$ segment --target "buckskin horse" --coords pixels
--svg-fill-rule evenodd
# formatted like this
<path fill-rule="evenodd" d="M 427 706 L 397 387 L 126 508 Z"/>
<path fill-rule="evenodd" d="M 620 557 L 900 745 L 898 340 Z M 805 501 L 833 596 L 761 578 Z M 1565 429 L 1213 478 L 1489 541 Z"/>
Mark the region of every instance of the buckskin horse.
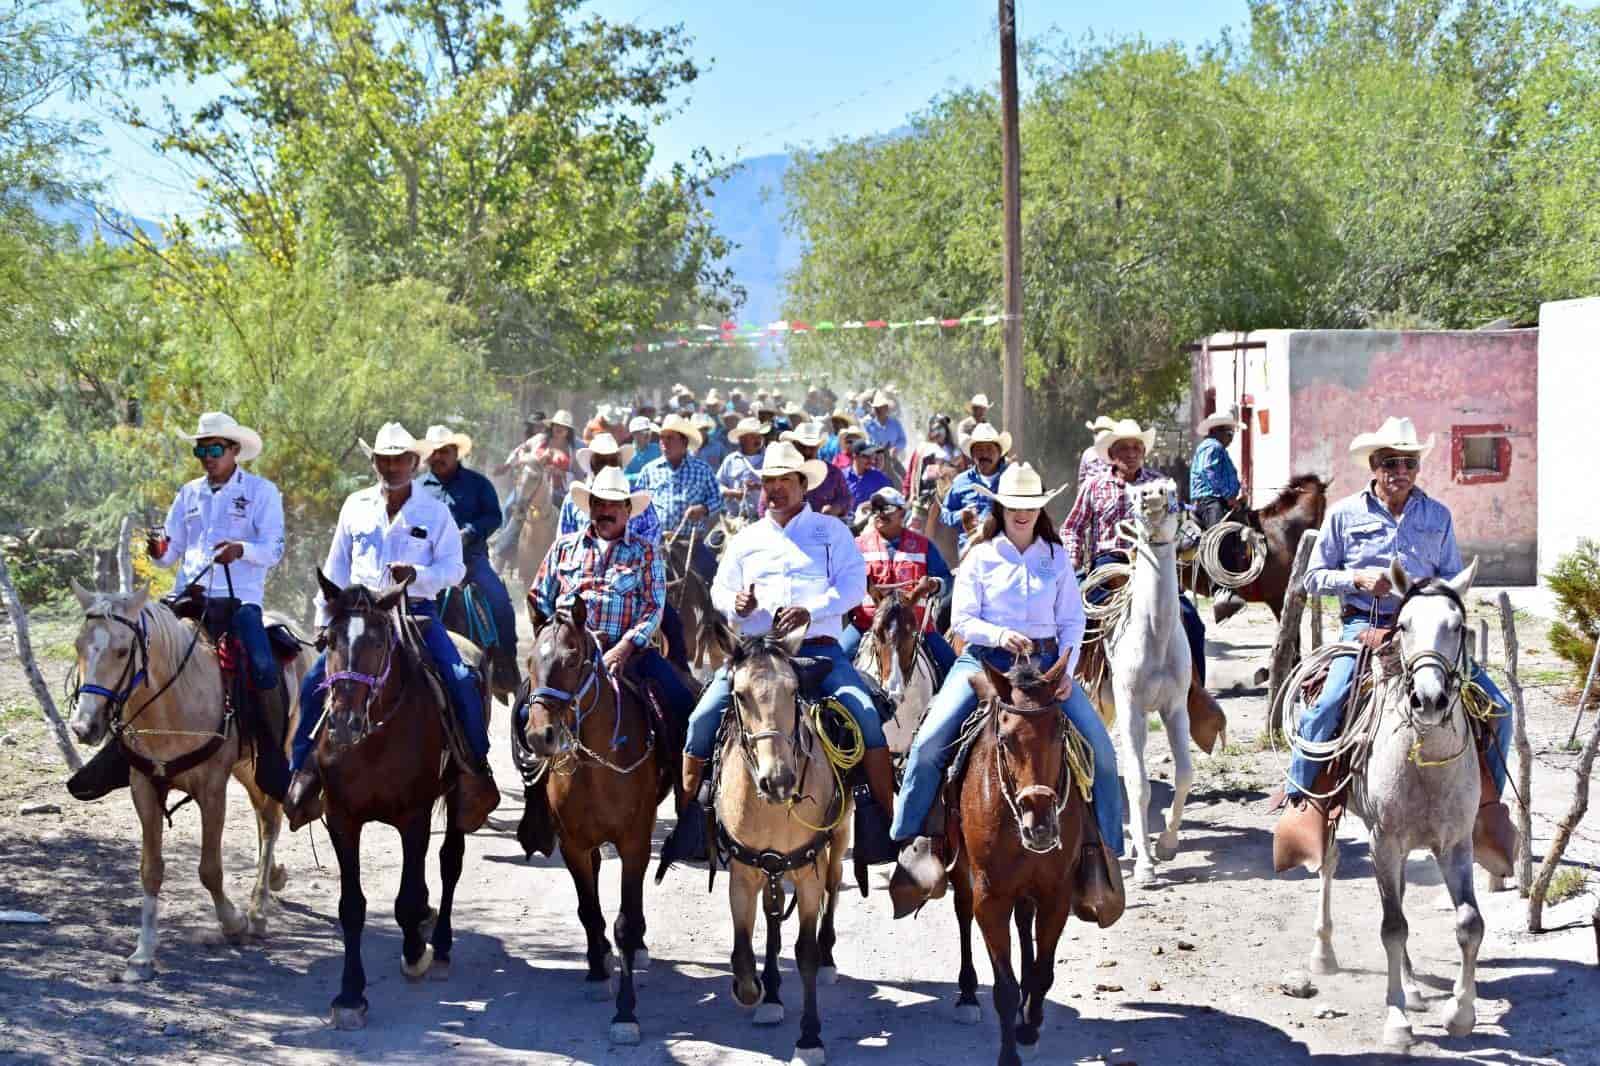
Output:
<path fill-rule="evenodd" d="M 1328 482 L 1313 474 L 1302 474 L 1293 478 L 1266 507 L 1245 512 L 1238 520 L 1265 535 L 1268 556 L 1263 569 L 1255 580 L 1234 590 L 1247 603 L 1265 603 L 1279 618 L 1291 575 L 1295 555 L 1304 531 L 1320 528 L 1326 511 Z M 1186 588 L 1197 595 L 1211 595 L 1214 585 L 1203 566 L 1179 568 Z"/>
<path fill-rule="evenodd" d="M 523 514 L 512 556 L 516 576 L 523 585 L 531 584 L 556 535 L 559 507 L 552 502 L 549 472 L 543 465 L 531 463 L 522 467 L 517 483 L 516 497 Z"/>
<path fill-rule="evenodd" d="M 1089 779 L 1068 760 L 1068 724 L 1055 694 L 1070 657 L 1064 655 L 1043 675 L 1021 661 L 1009 677 L 988 666 L 970 680 L 981 705 L 968 725 L 971 749 L 960 778 L 949 786 L 949 833 L 956 859 L 951 879 L 960 931 L 961 960 L 956 1018 L 965 1025 L 980 1020 L 970 927 L 976 916 L 994 972 L 994 1004 L 1001 1029 L 1000 1066 L 1019 1066 L 1018 1046 L 1036 1051 L 1046 998 L 1052 985 L 1056 948 L 1072 905 L 1088 810 L 1083 791 Z M 1021 983 L 1012 967 L 1009 926 L 1015 920 L 1021 951 Z"/>
<path fill-rule="evenodd" d="M 194 799 L 201 813 L 200 881 L 211 894 L 222 931 L 229 939 L 266 932 L 269 891 L 282 890 L 287 878 L 284 868 L 273 861 L 281 823 L 281 805 L 260 790 L 253 779 L 251 749 L 244 744 L 213 644 L 204 637 L 200 621 L 182 621 L 163 603 L 141 590 L 126 594 L 90 592 L 73 583 L 71 587 L 86 616 L 75 641 L 77 684 L 71 728 L 81 744 L 96 744 L 111 731 L 111 743 L 122 744 L 132 769 L 129 784 L 142 829 L 140 872 L 143 891 L 140 937 L 123 973 L 123 981 L 149 981 L 155 976 L 159 898 L 165 869 L 162 851 L 165 797 L 174 788 Z M 230 774 L 244 786 L 256 813 L 258 832 L 257 874 L 247 910 L 242 915 L 223 890 L 221 845 L 226 813 L 226 789 Z M 282 685 L 295 697 L 311 662 L 304 652 L 282 667 Z M 286 619 L 269 613 L 266 624 L 288 624 Z M 291 705 L 286 735 L 292 735 L 295 708 Z"/>
<path fill-rule="evenodd" d="M 406 594 L 405 585 L 376 592 L 358 584 L 342 590 L 318 571 L 319 584 L 330 609 L 326 656 L 328 699 L 315 751 L 323 784 L 327 829 L 339 863 L 341 884 L 339 914 L 344 940 L 344 962 L 340 991 L 332 1004 L 332 1021 L 339 1028 L 363 1028 L 368 1008 L 360 948 L 367 903 L 361 887 L 360 843 L 364 825 L 377 821 L 396 827 L 402 839 L 402 869 L 394 913 L 403 935 L 401 971 L 408 980 L 448 978 L 453 937 L 451 918 L 454 893 L 462 868 L 465 835 L 457 825 L 457 747 L 466 741 L 452 739 L 453 719 L 444 691 L 424 670 L 426 652 L 398 616 Z M 447 814 L 445 836 L 439 853 L 442 887 L 437 913 L 429 908 L 425 865 L 433 805 L 443 799 Z M 457 639 L 463 662 L 477 667 L 481 657 L 471 643 Z M 485 715 L 492 705 L 484 692 Z"/>
<path fill-rule="evenodd" d="M 528 721 L 515 743 L 525 743 L 534 759 L 519 755 L 530 806 L 543 799 L 554 818 L 562 856 L 578 895 L 578 913 L 587 938 L 586 990 L 594 1000 L 608 997 L 610 951 L 597 884 L 604 844 L 613 844 L 622 862 L 621 907 L 613 928 L 621 970 L 609 1038 L 618 1044 L 637 1044 L 641 1035 L 636 1015 L 635 970 L 648 967 L 642 887 L 650 858 L 657 806 L 673 788 L 679 758 L 635 689 L 617 684 L 607 673 L 598 642 L 586 627 L 586 606 L 581 598 L 557 609 L 553 618 L 545 618 L 529 598 L 535 641 L 528 662 Z"/>

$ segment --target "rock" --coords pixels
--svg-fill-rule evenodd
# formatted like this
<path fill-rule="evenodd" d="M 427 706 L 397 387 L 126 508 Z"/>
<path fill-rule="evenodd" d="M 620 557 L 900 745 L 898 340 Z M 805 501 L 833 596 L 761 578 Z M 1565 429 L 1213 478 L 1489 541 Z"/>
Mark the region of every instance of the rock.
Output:
<path fill-rule="evenodd" d="M 173 1037 L 184 1035 L 184 1028 L 181 1023 L 174 1021 L 166 1023 L 162 1031 L 162 1036 Z"/>
<path fill-rule="evenodd" d="M 1154 944 L 1151 949 L 1151 954 L 1154 956 L 1160 956 L 1164 954 L 1164 947 L 1159 944 Z"/>
<path fill-rule="evenodd" d="M 1191 951 L 1195 950 L 1195 945 L 1190 941 L 1179 939 L 1176 944 L 1177 949 L 1181 951 Z"/>
<path fill-rule="evenodd" d="M 1112 959 L 1103 959 L 1097 963 L 1097 967 L 1107 969 L 1116 967 L 1118 964 L 1116 960 Z"/>
<path fill-rule="evenodd" d="M 1095 991 L 1100 992 L 1121 992 L 1124 990 L 1122 985 L 1117 983 L 1097 983 L 1095 986 Z"/>
<path fill-rule="evenodd" d="M 1317 1012 L 1313 1017 L 1324 1020 L 1341 1018 L 1347 1016 L 1348 1012 L 1331 1007 L 1324 1007 Z"/>
<path fill-rule="evenodd" d="M 54 803 L 42 802 L 20 806 L 19 814 L 24 816 L 35 815 L 60 814 L 61 810 L 60 806 Z"/>
<path fill-rule="evenodd" d="M 1278 986 L 1280 992 L 1293 998 L 1308 999 L 1315 995 L 1317 990 L 1306 973 L 1302 972 L 1295 972 L 1288 975 Z"/>
<path fill-rule="evenodd" d="M 1147 990 L 1154 992 L 1162 991 L 1162 983 L 1158 980 L 1154 978 L 1149 978 L 1146 983 Z"/>
<path fill-rule="evenodd" d="M 14 733 L 7 733 L 0 736 L 0 746 L 16 746 L 19 741 Z"/>

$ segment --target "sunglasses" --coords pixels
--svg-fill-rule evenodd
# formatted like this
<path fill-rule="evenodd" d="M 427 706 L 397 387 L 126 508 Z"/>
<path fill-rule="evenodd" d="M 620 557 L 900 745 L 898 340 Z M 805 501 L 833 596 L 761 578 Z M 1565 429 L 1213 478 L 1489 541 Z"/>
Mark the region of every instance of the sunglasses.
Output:
<path fill-rule="evenodd" d="M 1421 464 L 1419 458 L 1414 456 L 1387 456 L 1379 462 L 1379 466 L 1386 471 L 1404 470 L 1411 471 L 1417 470 Z"/>
<path fill-rule="evenodd" d="M 226 454 L 230 446 L 222 443 L 203 444 L 196 444 L 191 451 L 197 459 L 219 458 Z"/>

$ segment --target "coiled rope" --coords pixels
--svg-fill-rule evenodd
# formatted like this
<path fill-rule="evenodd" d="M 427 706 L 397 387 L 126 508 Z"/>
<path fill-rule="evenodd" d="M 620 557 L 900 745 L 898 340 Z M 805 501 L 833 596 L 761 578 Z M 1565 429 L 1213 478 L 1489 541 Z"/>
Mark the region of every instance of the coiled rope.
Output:
<path fill-rule="evenodd" d="M 1216 523 L 1201 535 L 1197 559 L 1215 586 L 1234 589 L 1247 585 L 1259 578 L 1265 567 L 1268 555 L 1265 534 L 1237 521 L 1228 520 Z M 1222 545 L 1225 539 L 1236 534 L 1249 551 L 1249 560 L 1244 570 L 1238 571 L 1229 570 L 1222 560 Z"/>
<path fill-rule="evenodd" d="M 802 713 L 812 735 L 816 739 L 835 778 L 835 786 L 841 797 L 847 792 L 843 776 L 857 766 L 864 757 L 865 747 L 864 738 L 859 725 L 840 701 L 834 697 L 826 697 L 816 702 L 806 705 Z M 814 825 L 801 816 L 796 809 L 801 797 L 791 797 L 788 804 L 790 816 L 807 828 L 817 832 L 830 832 L 843 821 L 846 805 L 841 801 L 832 820 L 825 825 Z M 848 737 L 843 746 L 835 745 L 822 719 L 825 712 L 831 714 Z"/>

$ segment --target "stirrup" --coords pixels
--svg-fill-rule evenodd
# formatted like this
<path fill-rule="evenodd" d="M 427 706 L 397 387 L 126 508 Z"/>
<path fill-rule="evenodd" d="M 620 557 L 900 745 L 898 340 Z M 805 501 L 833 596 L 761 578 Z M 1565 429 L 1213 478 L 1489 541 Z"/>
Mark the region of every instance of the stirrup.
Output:
<path fill-rule="evenodd" d="M 942 842 L 927 836 L 918 836 L 901 848 L 890 882 L 889 890 L 895 919 L 915 913 L 928 901 L 944 897 L 948 884 Z"/>

